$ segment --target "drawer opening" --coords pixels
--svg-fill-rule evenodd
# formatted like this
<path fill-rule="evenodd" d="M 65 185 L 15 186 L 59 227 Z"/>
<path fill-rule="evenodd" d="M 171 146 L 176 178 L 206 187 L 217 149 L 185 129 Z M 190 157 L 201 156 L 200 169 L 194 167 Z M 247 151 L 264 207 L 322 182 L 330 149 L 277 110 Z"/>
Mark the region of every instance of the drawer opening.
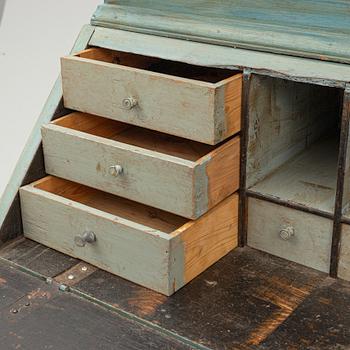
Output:
<path fill-rule="evenodd" d="M 181 227 L 190 220 L 173 214 L 135 202 L 76 183 L 53 176 L 48 176 L 33 184 L 33 187 L 65 198 L 82 204 L 114 215 L 118 217 L 138 223 L 153 229 L 161 231 L 169 234 Z"/>
<path fill-rule="evenodd" d="M 239 72 L 226 69 L 215 68 L 199 66 L 168 60 L 129 53 L 114 51 L 109 49 L 99 48 L 90 48 L 75 55 L 77 57 L 110 63 L 135 68 L 146 70 L 151 72 L 169 75 L 194 80 L 215 84 L 220 82 L 233 76 Z"/>
<path fill-rule="evenodd" d="M 250 120 L 247 159 L 247 183 L 248 193 L 253 192 L 283 201 L 294 203 L 332 214 L 334 209 L 336 190 L 338 157 L 342 103 L 342 90 L 339 89 L 260 76 L 253 76 L 249 99 L 249 112 Z"/>
<path fill-rule="evenodd" d="M 195 162 L 221 145 L 213 146 L 198 142 L 139 127 L 97 116 L 83 113 L 76 112 L 58 119 L 53 122 L 53 124 L 78 131 L 120 142 L 157 152 Z"/>

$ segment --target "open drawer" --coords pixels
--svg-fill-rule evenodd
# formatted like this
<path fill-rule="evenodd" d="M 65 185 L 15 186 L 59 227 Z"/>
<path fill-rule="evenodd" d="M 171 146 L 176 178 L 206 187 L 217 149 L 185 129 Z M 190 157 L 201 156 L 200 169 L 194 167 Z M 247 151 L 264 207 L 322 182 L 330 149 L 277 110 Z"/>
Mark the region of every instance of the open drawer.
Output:
<path fill-rule="evenodd" d="M 240 128 L 242 83 L 242 74 L 230 70 L 202 67 L 137 55 L 98 48 L 90 48 L 75 55 L 61 58 L 64 104 L 67 108 L 98 115 L 174 135 L 209 144 L 215 144 L 238 132 Z"/>
<path fill-rule="evenodd" d="M 199 217 L 239 188 L 239 168 L 240 140 L 238 136 L 217 147 L 204 144 L 149 130 L 100 117 L 77 112 L 61 118 L 42 128 L 45 163 L 47 173 L 95 188 L 192 219 Z"/>
<path fill-rule="evenodd" d="M 196 221 L 189 221 L 181 217 L 96 190 L 62 179 L 50 176 L 21 188 L 20 194 L 24 233 L 26 237 L 67 254 L 81 259 L 117 275 L 169 296 L 237 246 L 238 195 L 234 194 L 222 202 L 208 213 Z"/>

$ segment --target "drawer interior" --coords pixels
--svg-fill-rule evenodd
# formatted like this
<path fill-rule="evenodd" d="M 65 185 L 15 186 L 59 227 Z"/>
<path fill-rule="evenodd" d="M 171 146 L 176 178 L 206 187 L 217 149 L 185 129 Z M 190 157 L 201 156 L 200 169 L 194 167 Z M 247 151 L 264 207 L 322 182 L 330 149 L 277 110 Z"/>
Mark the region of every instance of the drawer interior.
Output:
<path fill-rule="evenodd" d="M 250 120 L 247 161 L 247 185 L 249 191 L 276 198 L 281 201 L 292 202 L 303 205 L 329 213 L 333 213 L 335 201 L 339 142 L 340 134 L 340 118 L 342 102 L 342 91 L 339 89 L 295 82 L 267 77 L 254 76 L 250 92 L 250 108 L 249 112 Z"/>
<path fill-rule="evenodd" d="M 174 61 L 128 53 L 120 52 L 102 48 L 91 48 L 74 55 L 77 57 L 121 65 L 129 67 L 141 69 L 162 74 L 164 74 L 195 80 L 206 82 L 214 84 L 233 76 L 240 72 L 224 69 L 198 66 Z"/>
<path fill-rule="evenodd" d="M 65 198 L 114 215 L 121 218 L 141 224 L 155 230 L 159 230 L 165 233 L 171 233 L 185 224 L 188 220 L 179 216 L 157 209 L 150 207 L 113 195 L 79 184 L 66 180 L 52 176 L 48 176 L 40 180 L 33 185 L 36 188 Z"/>
<path fill-rule="evenodd" d="M 135 146 L 192 161 L 197 161 L 220 145 L 213 146 L 182 138 L 154 131 L 131 125 L 101 117 L 83 113 L 75 112 L 54 121 L 53 124 L 94 135 L 129 144 Z"/>

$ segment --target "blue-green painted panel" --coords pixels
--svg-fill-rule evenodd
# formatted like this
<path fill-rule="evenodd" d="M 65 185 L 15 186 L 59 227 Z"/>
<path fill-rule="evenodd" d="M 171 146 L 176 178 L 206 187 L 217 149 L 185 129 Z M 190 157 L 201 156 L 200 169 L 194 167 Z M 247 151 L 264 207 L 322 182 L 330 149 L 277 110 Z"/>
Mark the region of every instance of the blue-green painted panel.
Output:
<path fill-rule="evenodd" d="M 107 27 L 118 28 L 141 32 L 237 47 L 336 61 L 350 63 L 350 0 L 302 0 L 288 1 L 266 0 L 262 1 L 256 0 L 194 0 L 190 1 L 180 0 L 106 0 L 104 5 L 99 6 L 92 19 L 93 24 Z"/>

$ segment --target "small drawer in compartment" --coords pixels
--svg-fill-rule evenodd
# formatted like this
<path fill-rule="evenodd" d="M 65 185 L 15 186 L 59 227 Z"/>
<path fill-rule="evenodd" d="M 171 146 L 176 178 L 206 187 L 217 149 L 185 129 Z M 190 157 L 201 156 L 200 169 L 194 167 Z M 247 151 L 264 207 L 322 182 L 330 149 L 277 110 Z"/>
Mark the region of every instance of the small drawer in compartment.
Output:
<path fill-rule="evenodd" d="M 90 48 L 75 55 L 61 58 L 64 105 L 68 108 L 109 118 L 208 144 L 216 144 L 238 132 L 240 128 L 242 84 L 242 74 L 235 71 L 197 66 L 127 53 L 118 52 L 100 48 Z"/>
<path fill-rule="evenodd" d="M 350 225 L 348 224 L 343 224 L 342 227 L 341 240 L 340 253 L 338 271 L 338 277 L 342 278 L 342 279 L 350 281 Z"/>
<path fill-rule="evenodd" d="M 169 296 L 237 246 L 238 195 L 234 194 L 227 198 L 208 213 L 196 221 L 189 221 L 184 218 L 65 180 L 50 176 L 21 188 L 20 195 L 24 234 L 28 238 L 67 254 L 76 257 L 129 280 Z"/>
<path fill-rule="evenodd" d="M 253 76 L 251 84 L 249 102 L 249 138 L 247 156 L 247 182 L 248 192 L 252 192 L 301 207 L 311 208 L 332 215 L 334 211 L 338 167 L 340 130 L 340 116 L 342 108 L 342 90 L 334 88 L 302 83 L 267 77 Z"/>
<path fill-rule="evenodd" d="M 45 163 L 47 173 L 164 210 L 185 217 L 194 219 L 199 217 L 239 188 L 239 167 L 240 141 L 238 136 L 230 139 L 217 147 L 169 135 L 104 118 L 77 112 L 61 118 L 43 127 L 42 132 Z"/>
<path fill-rule="evenodd" d="M 330 263 L 333 222 L 329 219 L 262 200 L 253 198 L 248 198 L 248 244 L 249 246 L 297 263 L 325 272 L 329 273 Z"/>

